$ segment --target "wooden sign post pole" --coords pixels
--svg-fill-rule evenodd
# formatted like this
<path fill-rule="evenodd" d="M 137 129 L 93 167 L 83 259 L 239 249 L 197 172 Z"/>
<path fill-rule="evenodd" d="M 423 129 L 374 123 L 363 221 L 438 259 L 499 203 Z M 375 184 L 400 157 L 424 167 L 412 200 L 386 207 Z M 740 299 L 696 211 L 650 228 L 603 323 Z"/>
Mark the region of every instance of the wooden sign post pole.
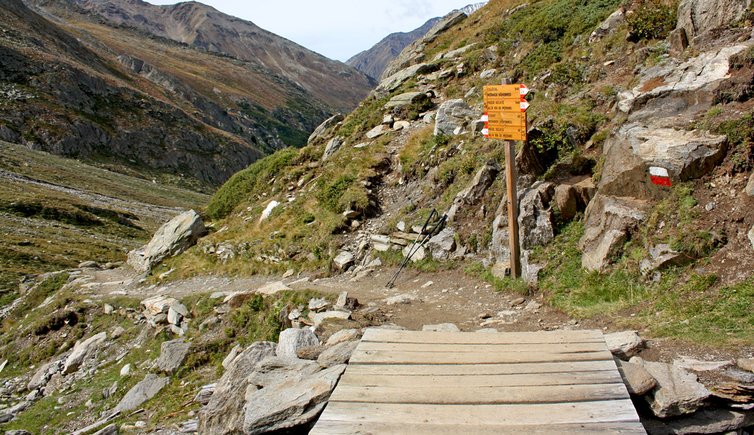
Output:
<path fill-rule="evenodd" d="M 520 248 L 519 234 L 518 215 L 517 180 L 517 175 L 515 165 L 515 141 L 504 141 L 505 147 L 506 180 L 507 192 L 507 202 L 509 230 L 510 263 L 511 277 L 515 279 L 521 277 Z"/>

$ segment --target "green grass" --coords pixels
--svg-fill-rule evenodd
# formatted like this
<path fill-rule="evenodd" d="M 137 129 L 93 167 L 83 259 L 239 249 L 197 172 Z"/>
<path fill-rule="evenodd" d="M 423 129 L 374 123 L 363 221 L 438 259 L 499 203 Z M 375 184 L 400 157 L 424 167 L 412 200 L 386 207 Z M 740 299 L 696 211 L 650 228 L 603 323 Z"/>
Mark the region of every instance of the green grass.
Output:
<path fill-rule="evenodd" d="M 508 292 L 526 296 L 530 294 L 531 289 L 522 278 L 515 279 L 511 277 L 500 278 L 494 275 L 490 269 L 484 267 L 480 262 L 469 264 L 464 270 L 466 274 L 477 277 L 490 284 L 499 292 Z"/>

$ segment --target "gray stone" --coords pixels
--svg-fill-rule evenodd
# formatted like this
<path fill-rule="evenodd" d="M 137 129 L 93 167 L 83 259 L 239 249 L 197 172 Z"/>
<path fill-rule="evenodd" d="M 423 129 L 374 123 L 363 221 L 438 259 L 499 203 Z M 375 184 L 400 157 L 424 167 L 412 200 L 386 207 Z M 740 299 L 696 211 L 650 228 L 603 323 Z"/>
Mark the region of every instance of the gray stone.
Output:
<path fill-rule="evenodd" d="M 426 104 L 429 100 L 429 98 L 425 92 L 408 92 L 397 95 L 389 100 L 384 107 L 386 109 L 397 108 L 401 108 L 406 107 L 413 104 L 417 105 L 421 105 Z M 390 124 L 392 125 L 392 121 Z"/>
<path fill-rule="evenodd" d="M 644 340 L 640 337 L 636 331 L 623 331 L 605 335 L 605 341 L 608 348 L 614 355 L 622 359 L 627 360 L 636 355 L 644 348 Z"/>
<path fill-rule="evenodd" d="M 411 124 L 409 121 L 396 121 L 393 125 L 393 130 L 396 131 L 406 130 L 406 129 L 410 128 Z"/>
<path fill-rule="evenodd" d="M 136 250 L 129 252 L 128 257 L 128 264 L 138 271 L 143 272 L 149 271 L 152 267 L 168 257 L 181 253 L 196 243 L 198 239 L 206 233 L 206 229 L 200 216 L 193 209 L 179 215 L 160 227 L 148 244 Z"/>
<path fill-rule="evenodd" d="M 190 344 L 181 339 L 168 341 L 161 343 L 161 352 L 159 357 L 155 363 L 155 367 L 161 371 L 170 374 L 174 373 L 183 362 L 188 353 L 190 346 Z"/>
<path fill-rule="evenodd" d="M 403 257 L 407 257 L 411 254 L 410 260 L 413 262 L 418 262 L 424 260 L 427 256 L 426 249 L 422 246 L 414 246 L 413 249 L 410 245 L 405 247 L 402 251 Z"/>
<path fill-rule="evenodd" d="M 346 366 L 339 365 L 324 370 L 302 380 L 288 381 L 254 391 L 246 395 L 246 403 L 244 414 L 243 432 L 247 434 L 261 434 L 295 428 L 309 423 L 317 417 L 324 407 Z"/>
<path fill-rule="evenodd" d="M 309 300 L 307 307 L 310 311 L 319 312 L 324 311 L 330 304 L 326 299 L 322 298 L 313 298 Z"/>
<path fill-rule="evenodd" d="M 170 305 L 167 315 L 167 319 L 169 324 L 180 326 L 182 319 L 188 316 L 188 309 L 181 303 L 176 301 Z"/>
<path fill-rule="evenodd" d="M 448 227 L 444 229 L 430 239 L 425 246 L 430 252 L 433 258 L 437 260 L 446 260 L 450 259 L 451 255 L 456 249 L 455 232 L 453 228 Z"/>
<path fill-rule="evenodd" d="M 325 344 L 326 347 L 330 347 L 344 342 L 357 340 L 361 337 L 361 333 L 356 329 L 343 329 L 332 334 L 328 339 Z"/>
<path fill-rule="evenodd" d="M 386 298 L 385 301 L 386 305 L 394 305 L 409 304 L 413 302 L 420 302 L 419 298 L 416 296 L 406 294 L 398 295 Z"/>
<path fill-rule="evenodd" d="M 208 404 L 200 410 L 200 433 L 213 434 L 240 433 L 243 427 L 244 413 L 243 409 L 245 404 L 244 398 L 249 384 L 248 379 L 259 362 L 275 353 L 275 343 L 259 342 L 253 344 L 244 350 L 236 359 L 234 363 L 223 375 L 218 382 Z"/>
<path fill-rule="evenodd" d="M 750 197 L 754 197 L 754 173 L 752 173 L 745 188 L 745 193 Z"/>
<path fill-rule="evenodd" d="M 318 313 L 309 312 L 309 318 L 314 324 L 315 328 L 325 321 L 325 320 L 332 319 L 347 320 L 351 318 L 351 311 L 328 311 L 324 312 Z"/>
<path fill-rule="evenodd" d="M 121 337 L 125 332 L 124 328 L 120 326 L 117 326 L 112 330 L 110 335 L 112 339 L 116 339 Z"/>
<path fill-rule="evenodd" d="M 429 325 L 425 325 L 422 327 L 422 331 L 439 332 L 460 332 L 460 328 L 456 325 L 452 323 L 442 323 L 444 324 Z"/>
<path fill-rule="evenodd" d="M 673 361 L 674 365 L 680 368 L 697 372 L 714 371 L 718 371 L 734 365 L 734 361 L 730 360 L 718 361 L 708 361 L 700 360 L 683 356 Z"/>
<path fill-rule="evenodd" d="M 207 405 L 211 399 L 211 398 L 215 391 L 217 384 L 213 383 L 214 384 L 209 384 L 202 386 L 197 394 L 194 399 L 194 401 L 202 405 Z"/>
<path fill-rule="evenodd" d="M 653 389 L 657 384 L 657 382 L 642 365 L 624 361 L 616 360 L 619 371 L 630 394 L 636 396 L 643 396 Z"/>
<path fill-rule="evenodd" d="M 169 377 L 160 377 L 154 374 L 147 374 L 145 378 L 129 390 L 114 409 L 114 412 L 124 412 L 134 410 L 153 397 L 169 383 Z"/>
<path fill-rule="evenodd" d="M 297 350 L 297 356 L 299 359 L 316 361 L 319 356 L 325 349 L 321 344 L 317 346 L 312 346 L 301 348 Z"/>
<path fill-rule="evenodd" d="M 123 377 L 129 376 L 131 372 L 131 364 L 125 364 L 121 369 L 119 373 L 120 376 Z"/>
<path fill-rule="evenodd" d="M 343 146 L 345 142 L 343 138 L 339 136 L 335 136 L 327 144 L 323 153 L 321 160 L 325 161 L 334 154 Z"/>
<path fill-rule="evenodd" d="M 259 221 L 262 222 L 268 219 L 271 215 L 275 208 L 277 208 L 280 204 L 281 203 L 275 200 L 274 200 L 269 202 L 265 208 L 261 213 Z"/>
<path fill-rule="evenodd" d="M 341 364 L 347 364 L 352 354 L 358 345 L 360 341 L 351 341 L 349 342 L 342 342 L 326 349 L 317 357 L 317 362 L 322 368 L 327 368 Z"/>
<path fill-rule="evenodd" d="M 224 359 L 221 364 L 225 370 L 229 370 L 234 362 L 237 356 L 241 353 L 243 349 L 240 345 L 236 344 Z"/>
<path fill-rule="evenodd" d="M 472 120 L 478 118 L 479 114 L 477 113 L 461 99 L 454 99 L 442 103 L 438 109 L 435 120 L 434 136 L 443 135 L 449 136 L 455 134 L 456 129 L 460 127 L 462 128 L 469 124 Z"/>
<path fill-rule="evenodd" d="M 727 27 L 741 18 L 751 5 L 751 0 L 682 0 L 678 6 L 678 28 L 683 28 L 688 36 L 689 39 L 693 40 L 693 38 L 711 30 L 722 27 Z"/>
<path fill-rule="evenodd" d="M 354 264 L 355 257 L 351 252 L 345 251 L 341 251 L 333 260 L 333 265 L 336 271 L 343 272 L 347 270 L 351 266 Z"/>
<path fill-rule="evenodd" d="M 381 124 L 368 131 L 365 136 L 369 139 L 374 139 L 386 133 L 391 130 L 390 127 L 385 126 L 384 124 Z"/>
<path fill-rule="evenodd" d="M 342 114 L 338 113 L 331 117 L 326 120 L 315 129 L 308 139 L 307 144 L 310 144 L 315 141 L 324 137 L 326 132 L 340 122 L 343 121 L 344 117 Z"/>
<path fill-rule="evenodd" d="M 625 22 L 625 9 L 620 8 L 614 12 L 597 27 L 591 34 L 589 38 L 589 43 L 592 44 L 608 35 L 612 34 L 621 24 Z"/>
<path fill-rule="evenodd" d="M 297 350 L 304 347 L 314 346 L 319 345 L 319 340 L 312 330 L 308 328 L 300 329 L 294 328 L 290 328 L 281 332 L 279 336 L 279 341 L 276 348 L 276 355 L 281 358 L 297 358 Z"/>
<path fill-rule="evenodd" d="M 246 397 L 257 390 L 274 386 L 288 381 L 298 382 L 317 372 L 322 368 L 314 361 L 299 359 L 292 359 L 276 357 L 268 357 L 259 362 L 254 369 L 254 371 L 248 378 L 248 386 L 246 392 Z"/>
<path fill-rule="evenodd" d="M 144 307 L 145 314 L 148 316 L 155 316 L 159 314 L 167 314 L 171 305 L 178 302 L 176 299 L 162 295 L 158 295 L 141 301 L 140 305 Z"/>
<path fill-rule="evenodd" d="M 704 386 L 697 381 L 697 376 L 689 373 L 679 367 L 664 363 L 643 361 L 643 366 L 657 382 L 657 386 L 653 394 L 646 397 L 652 411 L 657 417 L 665 418 L 693 413 L 705 405 L 711 394 Z"/>
<path fill-rule="evenodd" d="M 405 82 L 411 78 L 428 71 L 432 69 L 429 64 L 424 63 L 420 63 L 397 70 L 396 70 L 382 80 L 375 90 L 376 95 L 386 95 L 400 87 Z"/>
<path fill-rule="evenodd" d="M 115 424 L 111 424 L 107 426 L 92 434 L 93 435 L 117 435 L 119 432 L 118 426 Z"/>
<path fill-rule="evenodd" d="M 291 288 L 281 281 L 275 281 L 273 282 L 269 282 L 260 287 L 255 290 L 255 293 L 263 295 L 268 296 L 276 294 L 280 292 L 287 291 L 291 290 Z"/>
<path fill-rule="evenodd" d="M 381 252 L 385 252 L 390 250 L 391 246 L 390 237 L 386 235 L 374 234 L 370 236 L 370 241 L 372 246 L 376 251 Z"/>
<path fill-rule="evenodd" d="M 645 276 L 655 271 L 663 269 L 672 266 L 680 266 L 688 263 L 693 259 L 688 256 L 672 250 L 670 246 L 666 244 L 659 244 L 649 249 L 650 257 L 651 258 L 643 260 L 640 264 L 640 270 Z"/>
<path fill-rule="evenodd" d="M 566 221 L 572 220 L 576 215 L 578 211 L 578 207 L 576 189 L 570 185 L 561 184 L 561 185 L 556 186 L 554 194 L 554 201 L 562 219 Z"/>
<path fill-rule="evenodd" d="M 489 70 L 485 70 L 480 73 L 480 78 L 484 80 L 492 77 L 496 74 L 497 74 L 497 70 L 495 69 L 487 69 Z"/>
<path fill-rule="evenodd" d="M 754 411 L 741 411 L 726 409 L 716 409 L 702 409 L 689 416 L 665 420 L 642 418 L 642 422 L 648 433 L 662 435 L 689 435 L 712 434 L 738 434 L 740 430 L 754 425 Z"/>
<path fill-rule="evenodd" d="M 65 361 L 62 373 L 65 374 L 69 374 L 77 370 L 81 365 L 85 359 L 93 355 L 97 350 L 107 339 L 107 332 L 102 332 L 82 341 L 77 341 L 71 353 Z"/>
<path fill-rule="evenodd" d="M 35 390 L 44 387 L 48 382 L 53 375 L 61 370 L 61 361 L 54 361 L 45 364 L 39 367 L 30 380 L 27 385 L 27 390 Z"/>
<path fill-rule="evenodd" d="M 598 193 L 586 209 L 585 232 L 579 242 L 579 247 L 582 251 L 582 267 L 591 271 L 604 271 L 622 251 L 623 245 L 630 235 L 636 231 L 639 225 L 645 218 L 645 210 L 648 206 L 647 202 L 628 198 L 609 197 Z"/>
<path fill-rule="evenodd" d="M 736 361 L 738 367 L 742 369 L 750 372 L 754 372 L 754 358 L 741 358 Z"/>

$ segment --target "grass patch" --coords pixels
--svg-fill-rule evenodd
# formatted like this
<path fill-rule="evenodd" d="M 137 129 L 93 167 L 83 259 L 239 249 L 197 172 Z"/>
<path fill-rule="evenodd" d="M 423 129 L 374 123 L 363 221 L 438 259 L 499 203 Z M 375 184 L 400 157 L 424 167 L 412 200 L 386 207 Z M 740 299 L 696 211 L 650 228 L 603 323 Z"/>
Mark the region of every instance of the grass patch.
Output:
<path fill-rule="evenodd" d="M 504 292 L 508 292 L 525 296 L 529 295 L 531 290 L 524 280 L 520 278 L 516 279 L 510 277 L 500 278 L 494 275 L 490 269 L 485 267 L 482 263 L 477 262 L 469 265 L 463 270 L 470 275 L 478 278 L 492 285 L 497 291 Z"/>

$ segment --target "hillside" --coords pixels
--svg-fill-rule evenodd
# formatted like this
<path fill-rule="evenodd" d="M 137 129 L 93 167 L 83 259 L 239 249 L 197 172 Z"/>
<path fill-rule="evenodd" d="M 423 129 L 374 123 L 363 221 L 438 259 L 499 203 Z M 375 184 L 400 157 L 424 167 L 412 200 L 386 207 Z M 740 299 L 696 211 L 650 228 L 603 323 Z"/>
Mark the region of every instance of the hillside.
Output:
<path fill-rule="evenodd" d="M 3 30 L 0 43 L 4 59 L 1 78 L 6 101 L 0 110 L 0 139 L 70 157 L 75 157 L 123 171 L 139 171 L 148 176 L 176 180 L 196 188 L 212 188 L 251 162 L 276 149 L 304 144 L 310 131 L 329 114 L 352 106 L 371 88 L 365 77 L 342 95 L 324 87 L 315 91 L 328 96 L 325 102 L 299 84 L 265 67 L 258 59 L 250 61 L 210 52 L 123 25 L 118 26 L 67 1 L 37 2 L 47 19 L 25 7 L 19 0 L 0 4 Z M 312 54 L 318 60 L 303 70 L 325 84 L 324 75 L 334 73 L 336 82 L 351 83 L 340 71 L 335 73 L 331 64 Z"/>

